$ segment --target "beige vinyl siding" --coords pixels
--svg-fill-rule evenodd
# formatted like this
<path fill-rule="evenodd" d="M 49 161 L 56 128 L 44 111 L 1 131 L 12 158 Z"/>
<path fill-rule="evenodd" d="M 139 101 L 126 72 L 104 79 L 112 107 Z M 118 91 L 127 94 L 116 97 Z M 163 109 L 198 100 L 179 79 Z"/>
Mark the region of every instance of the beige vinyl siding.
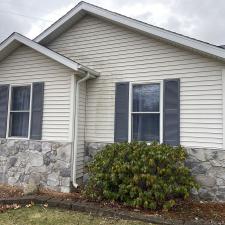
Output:
<path fill-rule="evenodd" d="M 78 140 L 77 159 L 77 169 L 76 167 L 77 178 L 81 177 L 83 174 L 83 167 L 84 155 L 84 151 L 85 145 L 84 147 L 85 135 L 85 126 L 86 108 L 86 82 L 84 82 L 80 84 L 80 93 L 79 110 L 79 114 L 78 133 Z"/>
<path fill-rule="evenodd" d="M 194 53 L 188 50 L 182 49 L 133 31 L 92 16 L 86 16 L 48 46 L 54 50 L 59 52 L 70 58 L 75 59 L 87 66 L 89 66 L 101 73 L 100 77 L 94 80 L 88 80 L 87 85 L 86 124 L 85 140 L 92 142 L 113 142 L 114 136 L 114 110 L 115 82 L 127 81 L 136 82 L 152 82 L 172 78 L 180 78 L 181 84 L 181 91 L 180 95 L 181 99 L 181 144 L 189 147 L 222 148 L 223 139 L 222 130 L 222 68 L 224 65 L 218 61 Z"/>
<path fill-rule="evenodd" d="M 70 121 L 70 99 L 71 77 L 73 75 L 73 71 L 45 56 L 35 51 L 30 48 L 25 46 L 21 46 L 16 50 L 9 56 L 0 63 L 0 84 L 17 84 L 21 85 L 30 83 L 35 82 L 39 82 L 43 81 L 45 83 L 44 92 L 44 100 L 43 123 L 42 139 L 50 141 L 69 141 Z"/>

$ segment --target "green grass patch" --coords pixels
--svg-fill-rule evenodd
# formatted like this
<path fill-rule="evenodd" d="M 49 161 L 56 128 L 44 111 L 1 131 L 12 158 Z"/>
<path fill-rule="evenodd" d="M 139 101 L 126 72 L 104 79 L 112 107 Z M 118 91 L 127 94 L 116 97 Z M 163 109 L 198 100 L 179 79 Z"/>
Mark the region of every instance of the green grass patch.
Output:
<path fill-rule="evenodd" d="M 47 208 L 36 206 L 29 208 L 24 208 L 9 210 L 4 213 L 0 213 L 0 225 L 147 225 L 147 223 L 140 222 L 134 221 L 120 220 L 113 218 L 109 218 L 97 217 L 90 214 L 80 213 L 66 210 L 51 208 Z"/>

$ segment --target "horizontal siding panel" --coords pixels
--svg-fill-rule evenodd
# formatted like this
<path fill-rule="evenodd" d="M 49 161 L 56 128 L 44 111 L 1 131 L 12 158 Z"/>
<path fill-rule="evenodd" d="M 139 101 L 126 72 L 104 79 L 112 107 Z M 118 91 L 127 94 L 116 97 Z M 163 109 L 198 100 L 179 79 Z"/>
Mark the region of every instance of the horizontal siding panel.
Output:
<path fill-rule="evenodd" d="M 86 113 L 85 136 L 83 135 L 83 130 L 80 135 L 82 141 L 84 137 L 87 141 L 100 142 L 113 142 L 114 136 L 114 113 L 115 91 L 115 82 L 121 82 L 125 81 L 136 82 L 153 82 L 170 78 L 180 78 L 181 82 L 181 90 L 180 94 L 181 102 L 181 144 L 187 146 L 217 148 L 222 147 L 222 99 L 221 70 L 223 66 L 219 61 L 213 60 L 151 38 L 91 16 L 87 16 L 54 41 L 48 46 L 66 56 L 77 60 L 83 64 L 97 70 L 101 73 L 101 77 L 87 81 L 87 97 L 83 91 L 81 97 L 82 101 L 81 103 L 80 119 L 81 123 L 79 127 L 83 129 L 85 116 L 82 110 L 85 110 L 85 98 L 87 98 L 86 105 Z M 79 147 L 79 151 L 84 151 L 82 142 Z"/>
<path fill-rule="evenodd" d="M 8 57 L 0 63 L 0 83 L 15 84 L 26 84 L 34 82 L 45 82 L 44 99 L 43 124 L 43 130 L 42 132 L 43 140 L 58 141 L 68 141 L 70 122 L 69 124 L 70 112 L 70 92 L 72 71 L 64 66 L 42 55 L 27 47 L 23 46 L 15 51 Z"/>

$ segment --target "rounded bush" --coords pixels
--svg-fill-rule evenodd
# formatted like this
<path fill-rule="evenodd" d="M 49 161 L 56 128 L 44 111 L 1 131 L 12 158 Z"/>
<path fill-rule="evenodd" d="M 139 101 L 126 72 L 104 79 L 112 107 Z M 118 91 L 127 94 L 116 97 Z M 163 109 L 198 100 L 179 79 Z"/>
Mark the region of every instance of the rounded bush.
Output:
<path fill-rule="evenodd" d="M 191 175 L 189 169 L 184 164 L 186 157 L 186 152 L 181 146 L 177 147 L 172 147 L 168 145 L 153 143 L 149 145 L 144 142 L 133 142 L 129 143 L 117 143 L 106 146 L 103 150 L 96 154 L 89 166 L 89 172 L 90 178 L 84 192 L 91 198 L 97 200 L 111 200 L 121 202 L 128 206 L 149 208 L 150 209 L 169 209 L 175 204 L 176 199 L 189 197 L 190 192 L 192 188 L 198 188 L 198 186 Z"/>

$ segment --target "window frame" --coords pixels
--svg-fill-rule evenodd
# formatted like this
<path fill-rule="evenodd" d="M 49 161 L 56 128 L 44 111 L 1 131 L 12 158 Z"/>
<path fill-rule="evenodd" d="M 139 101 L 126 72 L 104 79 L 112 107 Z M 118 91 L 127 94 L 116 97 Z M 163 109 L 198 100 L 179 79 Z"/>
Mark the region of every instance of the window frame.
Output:
<path fill-rule="evenodd" d="M 156 84 L 159 84 L 160 87 L 159 112 L 152 112 L 153 114 L 155 113 L 159 113 L 159 118 L 160 122 L 159 127 L 159 137 L 160 143 L 163 143 L 163 80 L 155 80 L 155 81 L 148 82 L 150 81 L 144 82 L 129 82 L 129 106 L 128 125 L 128 142 L 131 142 L 132 140 L 132 114 L 151 114 L 151 112 L 133 112 L 133 86 L 136 85 Z M 147 143 L 152 143 L 150 142 L 149 142 Z"/>
<path fill-rule="evenodd" d="M 26 140 L 30 140 L 31 123 L 32 109 L 32 105 L 33 91 L 33 87 L 32 83 L 25 83 L 23 84 L 10 84 L 9 87 L 9 95 L 8 108 L 7 125 L 6 138 L 9 139 L 17 139 Z M 28 136 L 26 137 L 13 136 L 9 136 L 10 130 L 10 123 L 11 113 L 14 112 L 29 112 L 29 117 L 28 132 Z M 17 110 L 11 110 L 12 94 L 12 88 L 15 87 L 25 87 L 28 86 L 30 87 L 30 101 L 29 110 L 25 110 L 21 111 Z"/>

